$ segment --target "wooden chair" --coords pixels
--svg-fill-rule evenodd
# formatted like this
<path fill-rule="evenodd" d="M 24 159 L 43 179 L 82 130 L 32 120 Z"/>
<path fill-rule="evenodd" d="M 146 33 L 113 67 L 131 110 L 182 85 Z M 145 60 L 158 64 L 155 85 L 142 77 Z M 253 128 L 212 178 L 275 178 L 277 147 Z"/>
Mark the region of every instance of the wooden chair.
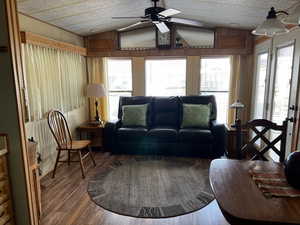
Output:
<path fill-rule="evenodd" d="M 282 125 L 278 125 L 268 120 L 262 119 L 257 119 L 248 122 L 242 126 L 240 119 L 236 121 L 237 137 L 237 142 L 236 140 L 237 148 L 239 151 L 239 158 L 243 157 L 250 149 L 254 155 L 250 160 L 255 160 L 259 159 L 267 161 L 267 158 L 263 155 L 270 150 L 273 150 L 279 157 L 279 162 L 283 162 L 285 158 L 286 144 L 286 139 L 288 119 L 284 120 Z M 246 129 L 254 132 L 255 136 L 247 143 L 242 147 L 242 129 Z M 272 130 L 281 132 L 273 141 L 268 140 L 264 134 Z M 260 139 L 264 143 L 261 148 L 255 145 L 255 142 Z M 275 146 L 280 140 L 280 150 Z"/>
<path fill-rule="evenodd" d="M 90 145 L 91 141 L 89 140 L 76 140 L 78 141 L 73 140 L 66 120 L 64 116 L 60 111 L 56 110 L 51 110 L 48 115 L 48 124 L 57 144 L 57 151 L 58 151 L 56 160 L 53 172 L 52 178 L 54 178 L 58 163 L 68 163 L 69 166 L 71 162 L 79 162 L 81 167 L 82 177 L 85 178 L 85 171 L 83 163 L 83 159 L 84 159 L 89 155 L 95 167 L 96 164 L 91 151 Z M 67 161 L 59 161 L 60 157 L 61 151 L 68 151 L 68 157 Z M 71 161 L 71 153 L 77 153 L 79 157 L 79 161 Z M 82 150 L 86 149 L 89 151 L 84 155 L 82 155 Z"/>

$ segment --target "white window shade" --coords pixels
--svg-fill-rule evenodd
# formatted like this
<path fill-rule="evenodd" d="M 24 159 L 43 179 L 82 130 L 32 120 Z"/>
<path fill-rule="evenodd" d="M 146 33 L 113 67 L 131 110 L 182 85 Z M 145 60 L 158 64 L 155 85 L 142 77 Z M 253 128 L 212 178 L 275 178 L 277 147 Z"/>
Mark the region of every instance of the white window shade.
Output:
<path fill-rule="evenodd" d="M 155 30 L 152 26 L 147 28 L 142 28 L 130 31 L 124 32 L 120 32 L 119 41 L 120 39 L 120 47 L 122 50 L 131 49 L 144 49 L 155 48 L 156 46 L 156 35 Z"/>
<path fill-rule="evenodd" d="M 119 100 L 120 96 L 131 96 L 132 94 L 132 61 L 129 59 L 115 59 L 109 58 L 107 61 L 108 88 L 109 96 L 109 121 L 113 121 L 117 120 L 118 116 Z"/>
<path fill-rule="evenodd" d="M 229 100 L 230 83 L 231 65 L 229 57 L 221 57 L 217 58 L 201 58 L 200 85 L 200 95 L 214 95 L 216 99 L 217 107 L 217 113 L 218 117 L 217 120 L 223 123 L 227 123 L 228 118 Z"/>
<path fill-rule="evenodd" d="M 214 31 L 212 30 L 200 28 L 184 26 L 177 26 L 176 29 L 176 44 L 178 39 L 180 40 L 180 43 L 182 43 L 183 47 L 206 48 L 213 48 L 214 46 Z"/>

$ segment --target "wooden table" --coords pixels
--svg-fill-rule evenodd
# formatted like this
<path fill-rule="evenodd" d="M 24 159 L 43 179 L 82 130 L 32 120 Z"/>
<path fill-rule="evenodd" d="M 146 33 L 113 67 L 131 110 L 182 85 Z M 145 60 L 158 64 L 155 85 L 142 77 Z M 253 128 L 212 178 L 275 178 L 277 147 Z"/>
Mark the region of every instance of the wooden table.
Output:
<path fill-rule="evenodd" d="M 222 159 L 212 160 L 210 171 L 210 182 L 216 199 L 223 214 L 230 224 L 252 224 L 276 224 L 280 225 L 289 224 L 300 224 L 300 198 L 266 198 L 258 188 L 247 172 L 252 168 L 270 171 L 279 171 L 283 170 L 282 165 L 274 162 L 256 161 L 245 161 Z"/>
<path fill-rule="evenodd" d="M 104 129 L 103 125 L 96 125 L 90 124 L 87 122 L 77 127 L 77 131 L 79 132 L 80 139 L 81 139 L 85 138 L 83 137 L 84 133 L 87 135 L 87 139 L 90 139 L 92 142 L 91 146 L 94 147 L 98 148 L 102 148 L 103 146 L 103 129 Z"/>

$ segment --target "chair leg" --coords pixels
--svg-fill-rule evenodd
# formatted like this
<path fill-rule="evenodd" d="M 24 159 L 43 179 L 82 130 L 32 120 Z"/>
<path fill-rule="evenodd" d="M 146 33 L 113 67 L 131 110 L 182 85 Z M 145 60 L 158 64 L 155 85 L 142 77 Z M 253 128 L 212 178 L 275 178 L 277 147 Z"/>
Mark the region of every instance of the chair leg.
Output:
<path fill-rule="evenodd" d="M 71 153 L 69 149 L 68 151 L 68 166 L 70 166 L 70 157 Z"/>
<path fill-rule="evenodd" d="M 80 165 L 81 167 L 82 177 L 85 178 L 84 166 L 83 165 L 82 156 L 81 151 L 78 151 Z"/>
<path fill-rule="evenodd" d="M 95 167 L 96 167 L 96 163 L 93 156 L 91 149 L 90 145 L 89 147 L 88 145 L 89 156 L 90 154 L 91 160 L 92 160 Z"/>
<path fill-rule="evenodd" d="M 60 156 L 61 150 L 58 150 L 57 156 L 54 168 L 52 176 L 53 179 L 55 176 L 55 174 L 59 160 Z"/>

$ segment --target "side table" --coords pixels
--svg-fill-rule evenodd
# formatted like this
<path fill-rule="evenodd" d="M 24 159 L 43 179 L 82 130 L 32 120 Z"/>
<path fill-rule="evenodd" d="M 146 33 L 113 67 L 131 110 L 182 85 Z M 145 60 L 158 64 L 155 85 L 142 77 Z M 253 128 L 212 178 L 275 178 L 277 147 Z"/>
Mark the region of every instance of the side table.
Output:
<path fill-rule="evenodd" d="M 231 127 L 231 126 L 226 124 L 225 126 L 227 131 L 227 141 L 226 152 L 226 156 L 229 158 L 238 158 L 238 149 L 236 149 L 236 144 L 237 132 L 235 128 Z M 242 131 L 242 139 L 243 145 L 247 143 L 248 139 L 248 130 L 244 129 Z"/>
<path fill-rule="evenodd" d="M 91 147 L 96 148 L 103 148 L 103 129 L 104 129 L 103 125 L 95 125 L 87 122 L 83 124 L 82 124 L 76 128 L 79 133 L 79 138 L 82 139 L 83 139 L 85 133 L 86 135 L 88 140 L 89 138 L 92 142 Z"/>

